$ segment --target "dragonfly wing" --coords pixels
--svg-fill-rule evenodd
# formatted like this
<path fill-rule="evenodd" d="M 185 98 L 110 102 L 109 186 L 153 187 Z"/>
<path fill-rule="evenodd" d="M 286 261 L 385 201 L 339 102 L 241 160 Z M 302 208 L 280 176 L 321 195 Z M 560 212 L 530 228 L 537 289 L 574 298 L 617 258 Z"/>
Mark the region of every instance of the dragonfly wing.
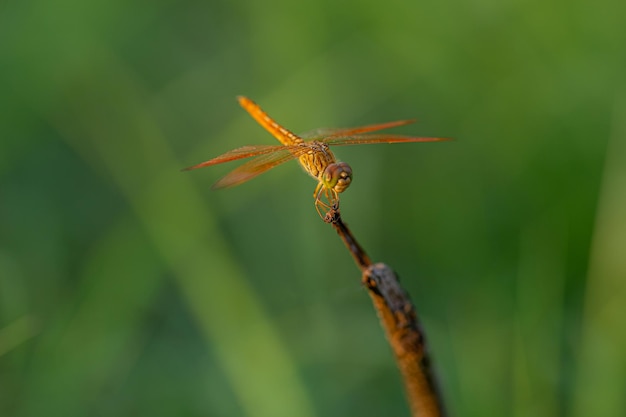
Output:
<path fill-rule="evenodd" d="M 399 143 L 426 142 L 445 141 L 450 139 L 443 138 L 423 137 L 414 137 L 401 135 L 385 134 L 378 135 L 353 135 L 345 137 L 332 137 L 321 140 L 328 145 L 339 146 L 359 144 Z"/>
<path fill-rule="evenodd" d="M 267 154 L 285 149 L 285 146 L 277 145 L 279 146 L 267 145 L 251 145 L 249 146 L 245 146 L 232 150 L 212 159 L 183 169 L 183 171 L 191 170 L 223 163 L 246 158 Z"/>
<path fill-rule="evenodd" d="M 280 149 L 272 153 L 259 156 L 235 169 L 219 180 L 211 188 L 216 189 L 235 186 L 250 180 L 274 167 L 284 163 L 297 157 L 299 153 L 294 151 L 291 147 L 279 146 Z"/>
<path fill-rule="evenodd" d="M 319 138 L 323 140 L 335 137 L 343 137 L 355 135 L 374 131 L 396 127 L 414 123 L 416 119 L 410 119 L 406 120 L 401 120 L 357 127 L 347 128 L 325 128 L 313 130 L 300 135 L 300 137 L 308 139 Z"/>

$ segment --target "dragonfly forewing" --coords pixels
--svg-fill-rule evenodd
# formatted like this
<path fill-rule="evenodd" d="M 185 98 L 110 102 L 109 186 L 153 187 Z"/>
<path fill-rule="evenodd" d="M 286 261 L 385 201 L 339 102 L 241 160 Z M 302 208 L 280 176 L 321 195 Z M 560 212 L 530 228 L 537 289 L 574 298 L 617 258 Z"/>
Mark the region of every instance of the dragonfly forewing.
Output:
<path fill-rule="evenodd" d="M 422 137 L 414 137 L 402 135 L 384 134 L 379 134 L 375 135 L 352 135 L 344 137 L 330 137 L 324 139 L 321 141 L 331 146 L 340 146 L 360 144 L 398 143 L 425 142 L 443 141 L 448 140 L 444 138 Z"/>
<path fill-rule="evenodd" d="M 299 145 L 283 146 L 278 146 L 269 153 L 262 154 L 240 166 L 223 177 L 214 184 L 212 188 L 214 189 L 230 187 L 246 182 L 267 171 L 275 167 L 291 160 L 299 157 L 309 151 L 309 147 L 304 144 Z"/>
<path fill-rule="evenodd" d="M 417 120 L 413 119 L 409 119 L 407 120 L 401 120 L 376 124 L 357 127 L 345 128 L 322 128 L 309 131 L 299 135 L 304 139 L 324 140 L 333 137 L 343 137 L 386 129 L 389 128 L 401 126 L 413 123 Z"/>

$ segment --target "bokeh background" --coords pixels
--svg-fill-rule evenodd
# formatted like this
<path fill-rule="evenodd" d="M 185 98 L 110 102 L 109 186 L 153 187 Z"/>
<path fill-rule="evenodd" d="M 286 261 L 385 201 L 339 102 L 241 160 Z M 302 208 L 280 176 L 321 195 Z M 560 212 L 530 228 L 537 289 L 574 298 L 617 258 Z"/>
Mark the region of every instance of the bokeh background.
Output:
<path fill-rule="evenodd" d="M 428 335 L 430 349 L 451 416 L 626 416 L 626 63 L 626 28 L 623 5 L 618 0 L 441 2 L 432 0 L 372 2 L 211 1 L 7 0 L 0 3 L 0 416 L 408 416 L 398 372 L 354 263 L 333 230 L 318 219 L 311 196 L 315 184 L 292 162 L 239 187 L 214 193 L 209 186 L 237 164 L 181 173 L 180 169 L 245 144 L 275 143 L 236 103 L 235 95 L 247 94 L 295 133 L 321 127 L 344 127 L 415 117 L 420 121 L 396 132 L 455 138 L 445 143 L 343 147 L 335 152 L 355 169 L 354 184 L 342 197 L 342 215 L 372 258 L 392 265 L 413 298 Z"/>

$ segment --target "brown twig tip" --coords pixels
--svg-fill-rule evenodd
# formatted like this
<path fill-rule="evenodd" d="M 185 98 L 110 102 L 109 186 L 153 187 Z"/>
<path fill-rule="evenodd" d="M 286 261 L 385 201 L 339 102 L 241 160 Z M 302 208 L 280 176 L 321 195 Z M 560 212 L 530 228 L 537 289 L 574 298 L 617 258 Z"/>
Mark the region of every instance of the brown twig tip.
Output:
<path fill-rule="evenodd" d="M 335 204 L 324 217 L 324 221 L 331 224 L 337 232 L 350 252 L 357 265 L 362 271 L 373 263 L 363 249 L 358 243 L 347 226 L 342 220 L 338 207 Z"/>
<path fill-rule="evenodd" d="M 325 215 L 323 219 L 324 223 L 334 224 L 340 221 L 340 214 L 339 209 L 337 205 L 334 205 Z"/>

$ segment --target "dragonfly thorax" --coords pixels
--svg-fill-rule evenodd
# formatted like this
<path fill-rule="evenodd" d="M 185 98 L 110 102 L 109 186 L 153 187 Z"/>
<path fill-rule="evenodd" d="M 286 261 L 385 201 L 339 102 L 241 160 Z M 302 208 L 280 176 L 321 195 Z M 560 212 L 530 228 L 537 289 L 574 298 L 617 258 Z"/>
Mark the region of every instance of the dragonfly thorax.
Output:
<path fill-rule="evenodd" d="M 346 162 L 336 162 L 328 165 L 324 171 L 322 180 L 325 186 L 333 190 L 338 193 L 341 193 L 349 187 L 352 179 L 352 169 Z"/>

